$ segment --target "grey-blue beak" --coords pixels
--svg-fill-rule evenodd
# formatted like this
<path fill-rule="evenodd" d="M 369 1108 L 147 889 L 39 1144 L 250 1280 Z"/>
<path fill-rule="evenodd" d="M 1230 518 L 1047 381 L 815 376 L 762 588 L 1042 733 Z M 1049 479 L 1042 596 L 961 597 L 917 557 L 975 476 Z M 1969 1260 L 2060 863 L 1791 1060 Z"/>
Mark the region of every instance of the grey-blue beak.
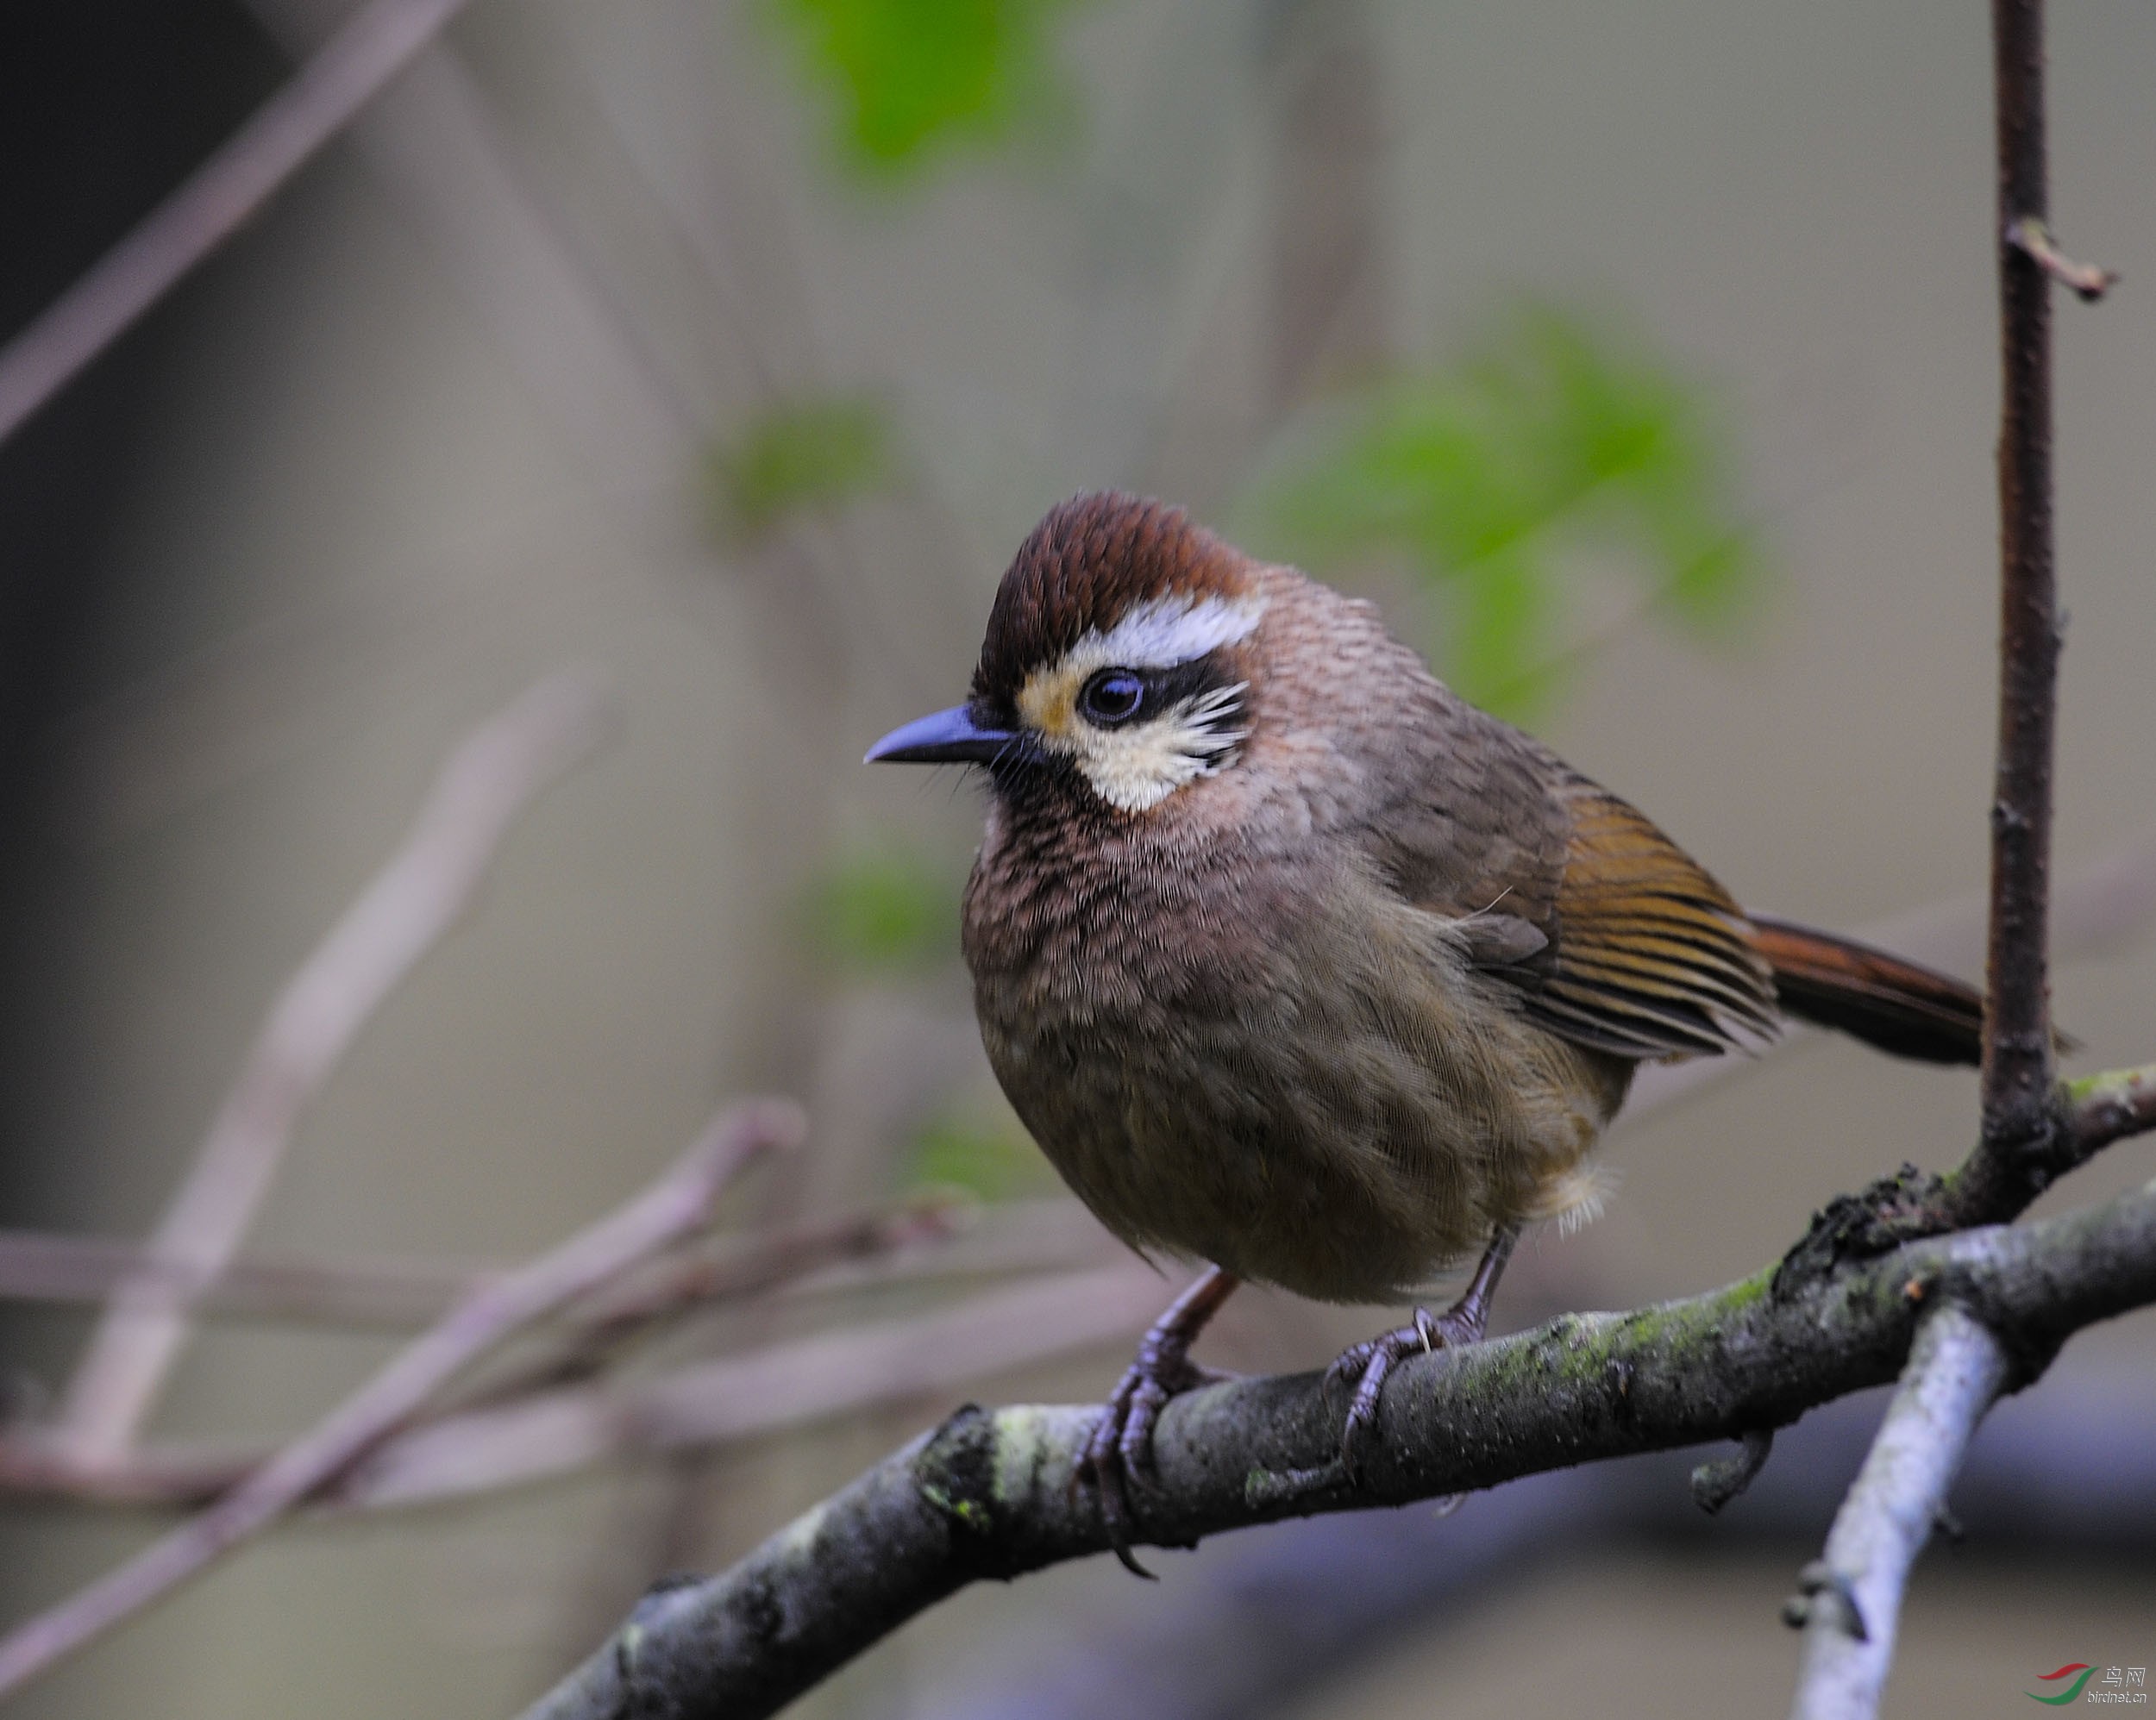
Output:
<path fill-rule="evenodd" d="M 876 742 L 867 753 L 864 762 L 958 763 L 993 764 L 1009 754 L 1021 740 L 1015 733 L 977 725 L 967 706 L 960 705 L 923 717 L 895 729 Z"/>

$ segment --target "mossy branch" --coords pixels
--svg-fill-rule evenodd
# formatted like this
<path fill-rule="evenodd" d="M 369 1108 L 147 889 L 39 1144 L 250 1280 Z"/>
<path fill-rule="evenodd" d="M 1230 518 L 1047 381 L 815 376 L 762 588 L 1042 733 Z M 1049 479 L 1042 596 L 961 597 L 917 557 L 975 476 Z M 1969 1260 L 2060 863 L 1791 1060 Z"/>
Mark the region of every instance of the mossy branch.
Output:
<path fill-rule="evenodd" d="M 1177 1398 L 1165 1410 L 1155 1440 L 1157 1476 L 1135 1496 L 1140 1540 L 1178 1547 L 1231 1529 L 1328 1511 L 1411 1504 L 1599 1459 L 1750 1436 L 1791 1423 L 1818 1404 L 1897 1378 L 1922 1318 L 1943 1304 L 1963 1307 L 2008 1347 L 2008 1391 L 2031 1383 L 2075 1329 L 2156 1300 L 2156 1183 L 2107 1202 L 2047 1221 L 1904 1241 L 1885 1227 L 1873 1234 L 1884 1250 L 1794 1251 L 1790 1260 L 1714 1292 L 1620 1314 L 1568 1315 L 1526 1333 L 1406 1363 L 1389 1382 L 1359 1486 L 1289 1485 L 1289 1474 L 1326 1469 L 1338 1448 L 1338 1407 L 1325 1403 L 1317 1373 L 1232 1381 Z M 1094 1406 L 967 1407 L 782 1530 L 726 1573 L 655 1590 L 599 1651 L 527 1713 L 526 1720 L 614 1720 L 644 1714 L 744 1719 L 772 1713 L 903 1622 L 975 1579 L 1006 1579 L 1108 1548 L 1090 1493 L 1076 1484 L 1075 1465 L 1099 1410 Z M 2110 1137 L 2156 1125 L 2147 1070 L 2086 1082 L 2071 1092 L 2075 1123 Z"/>

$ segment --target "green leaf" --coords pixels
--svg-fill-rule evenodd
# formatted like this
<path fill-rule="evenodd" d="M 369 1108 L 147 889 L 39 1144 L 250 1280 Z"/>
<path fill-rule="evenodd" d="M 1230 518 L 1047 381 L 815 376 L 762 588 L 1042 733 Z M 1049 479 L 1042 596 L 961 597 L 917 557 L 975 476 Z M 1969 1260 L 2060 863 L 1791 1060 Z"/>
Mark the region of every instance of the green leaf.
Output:
<path fill-rule="evenodd" d="M 1440 626 L 1431 652 L 1441 672 L 1469 697 L 1511 715 L 1526 716 L 1553 696 L 1583 650 L 1564 641 L 1580 565 L 1615 564 L 1633 583 L 1633 613 L 1664 616 L 1702 636 L 1725 628 L 1744 612 L 1758 584 L 1758 555 L 1720 457 L 1711 399 L 1659 357 L 1548 306 L 1517 308 L 1452 366 L 1390 378 L 1328 403 L 1262 479 L 1251 534 L 1269 550 L 1330 578 L 1375 560 L 1405 568 L 1434 599 Z"/>
<path fill-rule="evenodd" d="M 856 168 L 872 176 L 888 177 L 916 169 L 956 145 L 998 140 L 1020 121 L 1056 104 L 1058 88 L 1045 44 L 1048 22 L 1069 0 L 764 0 L 765 11 L 793 41 L 804 72 L 829 102 L 841 152 Z"/>
<path fill-rule="evenodd" d="M 880 848 L 846 854 L 812 886 L 809 918 L 812 940 L 826 959 L 843 970 L 857 973 L 920 968 L 950 960 L 957 954 L 957 908 L 962 883 L 950 870 L 901 850 Z"/>
<path fill-rule="evenodd" d="M 871 398 L 842 397 L 778 405 L 748 424 L 735 437 L 714 444 L 706 460 L 707 482 L 715 522 L 724 535 L 736 541 L 755 541 L 798 513 L 834 510 L 887 483 L 894 466 L 893 434 L 887 411 Z"/>

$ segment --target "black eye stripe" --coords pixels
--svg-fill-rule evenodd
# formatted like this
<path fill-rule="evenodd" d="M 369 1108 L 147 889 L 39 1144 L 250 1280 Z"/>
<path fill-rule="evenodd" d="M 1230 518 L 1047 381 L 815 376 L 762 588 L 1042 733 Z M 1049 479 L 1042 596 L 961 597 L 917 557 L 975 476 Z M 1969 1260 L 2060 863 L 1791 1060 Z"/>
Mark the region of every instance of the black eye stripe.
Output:
<path fill-rule="evenodd" d="M 1110 729 L 1150 717 L 1186 701 L 1201 698 L 1231 685 L 1219 665 L 1206 658 L 1164 667 L 1112 666 L 1095 672 L 1081 687 L 1076 700 L 1078 713 L 1094 727 Z M 1244 701 L 1239 694 L 1207 711 L 1208 727 L 1223 728 L 1241 722 Z"/>
<path fill-rule="evenodd" d="M 1153 668 L 1137 672 L 1148 686 L 1148 704 L 1156 707 L 1170 704 L 1207 692 L 1225 684 L 1225 678 L 1218 666 L 1206 658 L 1164 668 Z"/>

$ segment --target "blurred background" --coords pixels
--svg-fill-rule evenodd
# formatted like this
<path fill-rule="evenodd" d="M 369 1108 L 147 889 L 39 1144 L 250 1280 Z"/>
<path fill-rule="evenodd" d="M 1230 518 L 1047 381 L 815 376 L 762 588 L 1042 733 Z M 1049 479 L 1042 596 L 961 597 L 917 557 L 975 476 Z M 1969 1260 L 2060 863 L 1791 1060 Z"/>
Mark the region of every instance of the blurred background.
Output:
<path fill-rule="evenodd" d="M 886 728 L 961 696 L 996 578 L 1032 520 L 1074 491 L 1111 483 L 1173 497 L 1246 543 L 1374 596 L 1444 672 L 1645 810 L 1745 899 L 1977 972 L 1994 704 L 1996 347 L 1987 19 L 1965 4 L 1418 6 L 1364 0 L 479 0 L 210 260 L 0 450 L 0 1373 L 20 1430 L 69 1423 L 71 1374 L 123 1251 L 40 1254 L 21 1233 L 141 1240 L 160 1224 L 280 992 L 405 838 L 444 760 L 473 731 L 528 751 L 529 795 L 465 915 L 367 1014 L 282 1135 L 241 1248 L 257 1289 L 205 1310 L 120 1468 L 162 1494 L 325 1413 L 476 1268 L 530 1258 L 646 1185 L 730 1098 L 781 1091 L 807 1106 L 806 1144 L 742 1179 L 700 1260 L 763 1265 L 620 1354 L 530 1360 L 454 1407 L 579 1388 L 634 1405 L 516 1485 L 322 1514 L 279 1531 L 19 1701 L 28 1717 L 508 1714 L 541 1692 L 661 1575 L 721 1564 L 960 1401 L 1099 1398 L 1172 1285 L 1129 1261 L 1067 1202 L 993 1089 L 956 959 L 956 902 L 980 818 L 971 783 L 857 765 Z M 1162 1560 L 1157 1590 L 1102 1561 L 959 1597 L 799 1704 L 817 1717 L 1719 1714 L 1785 1705 L 1797 1644 L 1775 1621 L 1877 1413 L 1859 1402 L 1786 1434 L 1760 1487 L 1709 1523 L 1667 1460 L 1543 1479 L 1430 1511 L 1267 1529 Z M 2069 611 L 2059 775 L 2060 1014 L 2090 1070 L 2149 1057 L 2156 991 L 2154 602 L 2156 14 L 2140 0 L 2089 0 L 2053 18 L 2053 214 L 2066 246 L 2123 272 L 2111 302 L 2059 304 L 2059 560 Z M 1889 1712 L 2010 1715 L 2053 1667 L 2156 1661 L 2156 1320 L 2088 1333 L 1981 1435 L 1959 1510 L 1968 1533 L 1919 1572 Z M 1824 1199 L 1905 1160 L 1943 1166 L 1972 1138 L 1976 1081 L 1810 1039 L 1639 1114 L 1610 1143 L 1621 1188 L 1601 1223 L 1524 1249 L 1496 1323 L 1708 1289 L 1774 1258 Z M 0 18 L 0 324 L 19 330 L 198 164 L 348 16 L 334 0 L 104 0 Z M 172 1517 L 25 1484 L 0 1495 L 0 1604 L 11 1619 L 63 1597 Z M 1204 1347 L 1224 1367 L 1309 1367 L 1388 1317 L 1246 1293 Z M 2077 1204 L 2153 1173 L 2149 1143 L 2127 1141 L 2045 1203 Z"/>

